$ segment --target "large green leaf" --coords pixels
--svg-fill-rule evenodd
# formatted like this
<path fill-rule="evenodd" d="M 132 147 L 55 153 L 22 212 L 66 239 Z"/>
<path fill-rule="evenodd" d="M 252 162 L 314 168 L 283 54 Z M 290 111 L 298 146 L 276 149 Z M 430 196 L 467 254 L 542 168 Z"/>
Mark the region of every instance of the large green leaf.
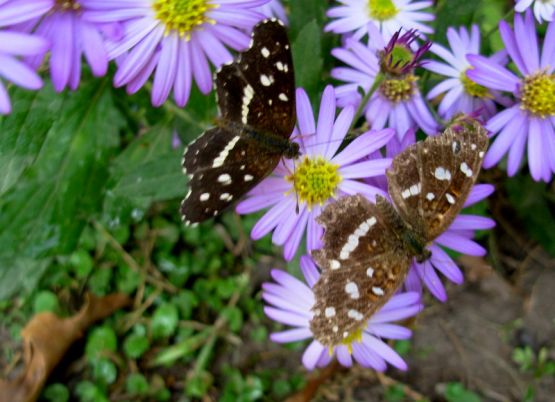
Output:
<path fill-rule="evenodd" d="M 104 208 L 105 215 L 104 220 L 113 223 L 119 223 L 127 221 L 131 218 L 140 218 L 152 202 L 172 199 L 184 196 L 186 192 L 185 177 L 182 172 L 181 165 L 182 148 L 173 149 L 171 144 L 172 140 L 172 131 L 167 122 L 152 128 L 132 142 L 115 160 L 111 172 L 111 178 Z"/>
<path fill-rule="evenodd" d="M 316 20 L 313 20 L 302 29 L 292 45 L 293 49 L 293 56 L 295 71 L 296 85 L 305 89 L 312 100 L 320 98 L 319 93 L 323 85 L 322 72 L 323 65 L 321 39 L 322 35 L 322 31 Z"/>
<path fill-rule="evenodd" d="M 17 181 L 25 169 L 33 163 L 56 117 L 63 99 L 57 95 L 49 85 L 44 90 L 35 92 L 23 90 L 15 87 L 11 92 L 13 110 L 11 115 L 0 117 L 0 172 L 0 195 L 10 189 Z"/>
<path fill-rule="evenodd" d="M 18 258 L 35 258 L 72 251 L 78 241 L 82 228 L 91 215 L 99 211 L 102 204 L 104 185 L 108 177 L 107 163 L 117 148 L 122 119 L 114 107 L 109 82 L 96 80 L 87 84 L 83 84 L 77 92 L 66 92 L 57 96 L 53 103 L 49 96 L 50 88 L 42 89 L 43 95 L 38 95 L 28 113 L 27 121 L 40 121 L 45 137 L 35 160 L 3 196 L 0 202 L 0 242 L 3 246 L 0 252 L 0 270 L 6 271 L 17 265 Z M 9 130 L 1 134 L 10 137 L 18 134 Z M 19 96 L 15 93 L 14 103 L 19 103 Z M 12 123 L 11 130 L 17 130 L 17 125 Z M 48 110 L 49 118 L 45 115 Z"/>

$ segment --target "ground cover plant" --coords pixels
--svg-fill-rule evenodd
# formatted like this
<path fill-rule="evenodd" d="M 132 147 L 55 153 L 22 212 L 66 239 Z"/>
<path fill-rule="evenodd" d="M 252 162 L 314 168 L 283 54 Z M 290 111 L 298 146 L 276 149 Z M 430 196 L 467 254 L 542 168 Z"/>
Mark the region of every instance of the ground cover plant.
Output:
<path fill-rule="evenodd" d="M 343 0 L 339 1 L 301 0 L 0 0 L 0 293 L 0 401 L 406 401 L 550 401 L 555 387 L 555 207 L 555 2 L 550 0 Z"/>

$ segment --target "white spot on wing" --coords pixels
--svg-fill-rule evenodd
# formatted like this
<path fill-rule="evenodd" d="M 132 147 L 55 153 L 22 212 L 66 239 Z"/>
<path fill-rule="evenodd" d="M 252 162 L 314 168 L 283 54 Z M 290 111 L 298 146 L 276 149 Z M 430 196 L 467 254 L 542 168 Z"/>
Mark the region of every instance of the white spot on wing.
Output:
<path fill-rule="evenodd" d="M 348 282 L 345 286 L 345 292 L 349 295 L 351 299 L 358 299 L 360 296 L 359 292 L 358 287 L 355 282 Z"/>
<path fill-rule="evenodd" d="M 246 182 L 251 181 L 255 178 L 251 175 L 247 174 L 244 177 L 244 181 Z"/>
<path fill-rule="evenodd" d="M 435 197 L 435 195 L 433 193 L 429 192 L 428 194 L 427 192 L 426 198 L 427 200 L 432 201 Z"/>
<path fill-rule="evenodd" d="M 349 317 L 356 320 L 356 321 L 360 321 L 364 318 L 363 314 L 362 314 L 356 310 L 352 309 L 351 308 L 348 312 L 348 317 Z"/>
<path fill-rule="evenodd" d="M 383 296 L 385 294 L 382 288 L 378 287 L 372 287 L 372 291 L 375 295 L 379 296 Z"/>
<path fill-rule="evenodd" d="M 473 172 L 472 171 L 466 163 L 467 162 L 462 162 L 460 166 L 460 171 L 468 177 L 472 177 Z"/>
<path fill-rule="evenodd" d="M 442 167 L 437 167 L 435 170 L 434 175 L 436 178 L 437 179 L 441 181 L 447 181 L 451 180 L 451 175 L 450 171 Z"/>
<path fill-rule="evenodd" d="M 205 193 L 201 194 L 199 198 L 201 202 L 207 201 L 210 197 L 210 194 L 208 193 Z"/>
<path fill-rule="evenodd" d="M 336 312 L 335 308 L 333 307 L 327 307 L 324 312 L 325 316 L 328 318 L 335 316 Z"/>
<path fill-rule="evenodd" d="M 264 58 L 268 58 L 269 54 L 270 56 L 270 51 L 265 47 L 264 47 L 261 49 L 261 53 Z"/>
<path fill-rule="evenodd" d="M 340 262 L 336 260 L 331 260 L 330 263 L 330 268 L 333 270 L 339 269 L 341 266 Z"/>
<path fill-rule="evenodd" d="M 374 271 L 375 270 L 371 267 L 368 267 L 366 272 L 367 276 L 371 278 L 372 276 L 373 278 Z"/>
<path fill-rule="evenodd" d="M 455 205 L 455 200 L 454 196 L 448 193 L 445 194 L 445 195 L 448 202 L 453 205 L 454 203 Z"/>
<path fill-rule="evenodd" d="M 269 75 L 262 74 L 260 77 L 260 82 L 261 82 L 263 86 L 270 86 L 274 81 L 274 79 L 272 75 L 268 76 Z"/>
<path fill-rule="evenodd" d="M 254 91 L 252 87 L 248 83 L 244 88 L 243 92 L 242 105 L 242 120 L 243 124 L 247 124 L 247 120 L 249 111 L 249 105 L 252 100 L 254 95 Z"/>
<path fill-rule="evenodd" d="M 225 184 L 223 185 L 227 185 L 231 184 L 231 176 L 228 174 L 222 174 L 217 178 L 218 182 Z"/>
<path fill-rule="evenodd" d="M 289 99 L 286 94 L 282 93 L 280 93 L 278 97 L 281 100 L 285 102 L 289 100 Z"/>
<path fill-rule="evenodd" d="M 233 149 L 240 138 L 239 136 L 235 136 L 224 148 L 220 153 L 214 160 L 212 166 L 214 169 L 223 165 L 230 151 Z"/>

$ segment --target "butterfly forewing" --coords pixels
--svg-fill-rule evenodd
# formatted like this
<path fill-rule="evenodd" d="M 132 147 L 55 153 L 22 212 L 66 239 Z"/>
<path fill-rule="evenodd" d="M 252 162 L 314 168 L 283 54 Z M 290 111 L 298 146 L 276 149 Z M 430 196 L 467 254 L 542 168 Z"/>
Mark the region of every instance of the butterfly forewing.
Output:
<path fill-rule="evenodd" d="M 216 74 L 215 82 L 221 116 L 217 121 L 217 127 L 207 130 L 185 150 L 183 161 L 184 172 L 189 175 L 189 191 L 181 206 L 182 220 L 187 224 L 200 222 L 216 215 L 252 188 L 273 171 L 281 158 L 289 149 L 289 138 L 295 125 L 295 98 L 292 59 L 285 27 L 277 20 L 264 20 L 253 28 L 251 47 L 241 55 L 236 62 L 224 66 Z"/>
<path fill-rule="evenodd" d="M 360 195 L 344 197 L 326 207 L 318 219 L 325 229 L 324 244 L 322 249 L 313 252 L 314 261 L 322 268 L 323 272 L 314 288 L 316 301 L 313 310 L 314 316 L 311 322 L 311 327 L 316 339 L 325 345 L 336 345 L 355 333 L 378 308 L 382 306 L 403 282 L 410 262 L 411 256 L 391 230 L 395 223 L 390 221 L 389 214 Z"/>
<path fill-rule="evenodd" d="M 488 138 L 485 130 L 477 121 L 469 120 L 447 129 L 442 135 L 431 137 L 408 148 L 394 158 L 392 166 L 387 172 L 389 187 L 389 193 L 399 214 L 408 227 L 412 229 L 419 239 L 428 242 L 440 235 L 452 222 L 463 206 L 469 193 L 477 178 L 488 143 Z"/>
<path fill-rule="evenodd" d="M 267 20 L 254 28 L 251 47 L 241 55 L 237 62 L 224 66 L 216 75 L 216 84 L 219 106 L 223 120 L 237 121 L 254 129 L 261 132 L 275 134 L 287 138 L 291 135 L 295 122 L 295 91 L 293 63 L 290 47 L 285 28 L 279 20 Z"/>

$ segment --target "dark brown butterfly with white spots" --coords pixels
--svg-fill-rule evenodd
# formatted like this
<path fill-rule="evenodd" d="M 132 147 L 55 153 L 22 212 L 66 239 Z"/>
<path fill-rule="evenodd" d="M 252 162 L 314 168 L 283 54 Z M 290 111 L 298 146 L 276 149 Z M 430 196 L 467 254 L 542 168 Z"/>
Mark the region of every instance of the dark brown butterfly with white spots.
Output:
<path fill-rule="evenodd" d="M 292 57 L 286 29 L 278 19 L 267 19 L 256 25 L 253 30 L 251 46 L 234 62 L 224 66 L 216 73 L 215 83 L 220 116 L 217 121 L 217 126 L 206 131 L 184 151 L 183 170 L 189 177 L 189 192 L 181 204 L 182 219 L 187 224 L 197 223 L 216 215 L 251 189 L 274 170 L 282 157 L 295 158 L 299 156 L 299 145 L 289 140 L 296 121 L 295 108 L 295 89 Z"/>
<path fill-rule="evenodd" d="M 313 252 L 314 261 L 324 270 L 314 288 L 316 300 L 310 325 L 315 338 L 326 346 L 336 345 L 356 334 L 374 312 L 384 305 L 405 280 L 411 261 L 415 256 L 420 263 L 431 256 L 426 246 L 448 228 L 462 208 L 478 175 L 488 143 L 487 131 L 476 121 L 469 118 L 461 118 L 442 134 L 412 145 L 394 158 L 391 167 L 387 172 L 389 194 L 393 204 L 378 196 L 375 204 L 358 195 L 344 197 L 326 207 L 317 221 L 324 226 L 323 248 Z"/>

